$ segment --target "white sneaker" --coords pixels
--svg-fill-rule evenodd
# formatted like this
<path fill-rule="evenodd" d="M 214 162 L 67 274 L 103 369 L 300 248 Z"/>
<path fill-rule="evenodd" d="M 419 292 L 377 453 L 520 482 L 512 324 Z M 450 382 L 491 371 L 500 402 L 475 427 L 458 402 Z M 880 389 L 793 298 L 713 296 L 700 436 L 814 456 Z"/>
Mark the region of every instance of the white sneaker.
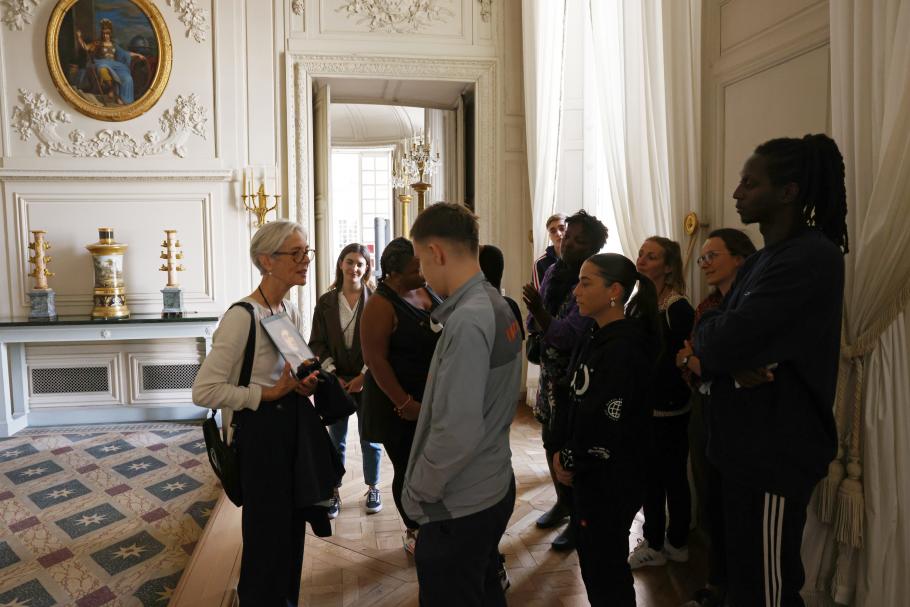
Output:
<path fill-rule="evenodd" d="M 674 547 L 669 541 L 665 540 L 663 551 L 664 556 L 671 561 L 682 563 L 688 562 L 689 558 L 689 553 L 688 546 L 684 546 L 681 548 Z"/>
<path fill-rule="evenodd" d="M 647 566 L 661 566 L 666 564 L 667 560 L 666 556 L 660 551 L 650 548 L 647 540 L 641 539 L 636 547 L 630 554 L 627 560 L 632 570 Z"/>

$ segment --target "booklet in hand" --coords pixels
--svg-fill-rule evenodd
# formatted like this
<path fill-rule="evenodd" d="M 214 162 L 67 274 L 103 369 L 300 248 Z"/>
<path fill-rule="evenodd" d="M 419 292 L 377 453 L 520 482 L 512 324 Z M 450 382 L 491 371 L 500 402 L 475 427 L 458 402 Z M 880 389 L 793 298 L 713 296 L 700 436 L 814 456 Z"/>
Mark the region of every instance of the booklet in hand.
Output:
<path fill-rule="evenodd" d="M 319 369 L 319 364 L 315 355 L 291 320 L 286 313 L 282 312 L 262 319 L 261 323 L 263 328 L 285 360 L 290 363 L 299 378 L 304 377 L 313 371 Z"/>

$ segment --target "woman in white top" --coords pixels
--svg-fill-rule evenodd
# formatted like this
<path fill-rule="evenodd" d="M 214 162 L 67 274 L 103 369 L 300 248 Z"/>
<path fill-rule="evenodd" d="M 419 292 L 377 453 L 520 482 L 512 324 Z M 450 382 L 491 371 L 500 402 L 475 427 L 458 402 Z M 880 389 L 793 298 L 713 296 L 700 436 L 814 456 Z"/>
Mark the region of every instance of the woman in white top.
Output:
<path fill-rule="evenodd" d="M 259 319 L 285 311 L 296 324 L 299 316 L 295 307 L 285 299 L 291 287 L 305 284 L 314 252 L 309 246 L 302 226 L 292 221 L 275 221 L 260 228 L 250 243 L 250 257 L 263 277 L 256 290 L 240 301 L 251 305 L 251 313 L 240 306 L 232 306 L 223 317 L 213 337 L 213 347 L 200 368 L 193 386 L 193 401 L 201 406 L 222 408 L 225 425 L 236 425 L 244 503 L 242 515 L 243 550 L 238 594 L 241 605 L 297 605 L 302 564 L 305 526 L 304 515 L 295 498 L 297 468 L 298 410 L 311 405 L 308 399 L 317 386 L 316 372 L 298 381 L 290 364 L 285 362 L 261 326 Z M 251 321 L 255 323 L 255 354 L 248 386 L 238 386 Z"/>
<path fill-rule="evenodd" d="M 338 256 L 335 281 L 329 291 L 321 296 L 315 307 L 309 345 L 321 361 L 323 370 L 333 373 L 338 377 L 343 388 L 350 394 L 357 404 L 358 430 L 362 432 L 360 409 L 360 399 L 366 370 L 359 337 L 361 314 L 371 293 L 372 271 L 372 259 L 367 247 L 358 243 L 353 243 L 344 247 Z M 382 445 L 361 439 L 362 469 L 367 488 L 365 506 L 368 515 L 378 512 L 383 508 L 379 488 Z M 344 418 L 328 427 L 331 438 L 344 464 L 349 418 Z M 329 518 L 336 518 L 342 505 L 337 488 L 329 508 Z"/>

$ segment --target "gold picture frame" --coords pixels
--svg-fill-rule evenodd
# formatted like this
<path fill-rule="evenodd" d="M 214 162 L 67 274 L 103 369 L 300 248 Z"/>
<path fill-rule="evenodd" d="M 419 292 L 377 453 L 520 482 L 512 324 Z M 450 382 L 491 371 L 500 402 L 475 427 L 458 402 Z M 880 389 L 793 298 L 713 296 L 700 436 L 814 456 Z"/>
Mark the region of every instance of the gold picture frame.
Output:
<path fill-rule="evenodd" d="M 163 17 L 151 0 L 59 0 L 50 17 L 46 37 L 46 58 L 54 85 L 67 102 L 80 112 L 95 119 L 116 122 L 130 120 L 143 114 L 153 107 L 161 96 L 168 82 L 172 66 L 172 47 L 170 35 Z"/>

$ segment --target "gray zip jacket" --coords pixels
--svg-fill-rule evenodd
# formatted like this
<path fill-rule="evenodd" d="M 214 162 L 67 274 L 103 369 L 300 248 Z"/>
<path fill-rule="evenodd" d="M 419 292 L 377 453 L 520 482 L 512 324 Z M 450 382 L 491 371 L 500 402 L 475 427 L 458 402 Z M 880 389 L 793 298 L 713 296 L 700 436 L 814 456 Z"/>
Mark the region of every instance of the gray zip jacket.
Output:
<path fill-rule="evenodd" d="M 432 320 L 444 327 L 434 352 L 405 477 L 402 500 L 405 511 L 418 523 L 459 518 L 490 508 L 505 497 L 513 476 L 509 438 L 510 426 L 518 403 L 521 375 L 521 331 L 514 314 L 505 300 L 481 273 L 477 273 L 439 306 L 432 314 Z"/>

